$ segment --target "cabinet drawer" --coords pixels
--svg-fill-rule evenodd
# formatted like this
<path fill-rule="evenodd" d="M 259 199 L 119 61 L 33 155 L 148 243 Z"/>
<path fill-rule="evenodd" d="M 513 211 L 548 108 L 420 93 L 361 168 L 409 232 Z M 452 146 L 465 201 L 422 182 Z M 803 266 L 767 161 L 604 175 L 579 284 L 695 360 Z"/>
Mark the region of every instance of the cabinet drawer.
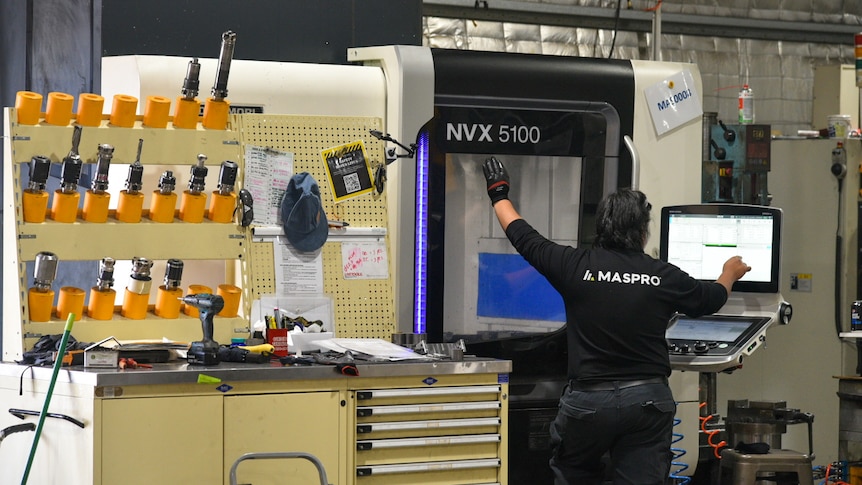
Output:
<path fill-rule="evenodd" d="M 491 411 L 498 412 L 502 407 L 500 401 L 482 401 L 478 402 L 456 402 L 395 405 L 375 406 L 361 406 L 356 408 L 356 415 L 360 418 L 376 416 L 395 416 L 411 415 L 433 413 L 470 413 L 474 411 Z"/>
<path fill-rule="evenodd" d="M 428 484 L 459 483 L 469 484 L 488 483 L 495 483 L 501 462 L 498 458 L 486 459 L 453 460 L 422 463 L 411 463 L 388 465 L 358 466 L 356 470 L 358 484 L 391 485 L 397 484 L 412 485 L 418 483 Z"/>
<path fill-rule="evenodd" d="M 497 400 L 501 391 L 501 385 L 478 385 L 476 386 L 460 386 L 421 388 L 406 388 L 367 390 L 356 391 L 356 397 L 358 401 L 368 401 L 375 400 L 374 404 L 387 404 L 413 402 L 440 402 L 458 400 L 458 401 Z"/>
<path fill-rule="evenodd" d="M 405 438 L 370 440 L 357 441 L 357 466 L 384 464 L 490 458 L 498 458 L 501 439 L 500 434 L 481 434 L 479 435 L 456 435 L 421 438 Z"/>
<path fill-rule="evenodd" d="M 502 422 L 501 417 L 485 417 L 481 418 L 448 419 L 440 420 L 396 421 L 357 424 L 357 436 L 369 439 L 378 439 L 416 437 L 429 437 L 456 434 L 479 434 L 498 433 Z"/>

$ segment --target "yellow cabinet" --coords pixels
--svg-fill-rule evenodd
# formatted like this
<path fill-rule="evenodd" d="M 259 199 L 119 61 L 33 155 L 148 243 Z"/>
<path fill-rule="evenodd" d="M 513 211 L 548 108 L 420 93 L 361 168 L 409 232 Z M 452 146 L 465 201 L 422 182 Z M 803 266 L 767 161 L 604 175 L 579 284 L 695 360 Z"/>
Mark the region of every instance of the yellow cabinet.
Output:
<path fill-rule="evenodd" d="M 184 396 L 101 400 L 101 454 L 102 484 L 148 485 L 158 483 L 220 483 L 222 476 L 223 407 L 221 396 Z"/>
<path fill-rule="evenodd" d="M 237 458 L 246 453 L 299 452 L 311 453 L 323 463 L 329 482 L 333 484 L 345 483 L 345 478 L 338 476 L 346 449 L 346 440 L 340 439 L 345 418 L 345 403 L 339 391 L 301 393 L 229 396 L 224 399 L 225 430 L 224 455 L 224 483 L 229 483 L 230 468 Z M 288 483 L 319 484 L 319 473 L 310 461 L 299 459 L 279 459 L 275 460 L 251 460 L 242 462 L 237 468 L 237 483 L 252 483 L 256 485 L 274 485 Z"/>
<path fill-rule="evenodd" d="M 164 484 L 229 484 L 231 466 L 245 453 L 303 452 L 320 459 L 332 485 L 403 485 L 419 483 L 438 485 L 508 483 L 507 472 L 508 361 L 479 359 L 464 362 L 401 363 L 358 365 L 361 377 L 343 377 L 330 366 L 287 367 L 246 364 L 215 366 L 204 371 L 214 382 L 198 384 L 201 369 L 181 364 L 156 364 L 152 370 L 70 369 L 61 371 L 49 410 L 77 419 L 83 428 L 68 420 L 47 418 L 28 483 L 57 483 L 60 478 L 65 485 Z M 0 401 L 6 408 L 41 409 L 52 370 L 0 363 Z M 237 467 L 237 483 L 259 485 L 319 483 L 319 473 L 310 461 L 299 459 L 243 460 Z M 21 477 L 34 433 L 17 433 L 5 439 L 0 450 L 0 476 Z M 0 429 L 25 421 L 5 412 L 0 415 Z M 37 416 L 25 416 L 26 422 L 36 422 Z"/>

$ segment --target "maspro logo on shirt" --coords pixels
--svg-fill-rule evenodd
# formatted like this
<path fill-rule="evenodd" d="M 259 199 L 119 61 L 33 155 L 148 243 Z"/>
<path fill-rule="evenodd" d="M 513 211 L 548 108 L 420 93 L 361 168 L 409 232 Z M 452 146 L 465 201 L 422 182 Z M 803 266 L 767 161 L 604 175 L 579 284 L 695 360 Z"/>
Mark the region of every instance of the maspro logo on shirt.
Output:
<path fill-rule="evenodd" d="M 612 271 L 598 271 L 596 276 L 590 270 L 586 270 L 583 279 L 585 281 L 591 281 L 617 283 L 637 285 L 661 286 L 661 277 L 653 275 L 634 273 L 623 273 Z"/>

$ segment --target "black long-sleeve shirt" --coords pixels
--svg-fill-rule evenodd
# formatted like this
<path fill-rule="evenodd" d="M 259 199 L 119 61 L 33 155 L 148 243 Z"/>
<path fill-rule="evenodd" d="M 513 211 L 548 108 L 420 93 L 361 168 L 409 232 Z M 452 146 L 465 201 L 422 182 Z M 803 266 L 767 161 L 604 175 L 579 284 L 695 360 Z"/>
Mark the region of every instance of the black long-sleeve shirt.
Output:
<path fill-rule="evenodd" d="M 566 311 L 568 350 L 568 378 L 583 381 L 629 380 L 669 376 L 671 371 L 665 334 L 668 323 L 674 313 L 683 313 L 693 317 L 714 313 L 727 301 L 727 292 L 720 283 L 698 281 L 673 265 L 650 257 L 641 250 L 580 249 L 555 243 L 540 234 L 521 218 L 507 226 L 506 234 L 515 248 L 562 296 Z"/>

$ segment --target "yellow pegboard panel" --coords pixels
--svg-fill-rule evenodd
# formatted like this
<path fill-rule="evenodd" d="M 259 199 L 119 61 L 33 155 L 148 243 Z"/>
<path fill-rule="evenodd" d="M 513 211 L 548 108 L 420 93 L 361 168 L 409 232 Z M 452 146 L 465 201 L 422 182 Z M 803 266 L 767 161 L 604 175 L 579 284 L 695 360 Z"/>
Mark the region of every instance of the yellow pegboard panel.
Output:
<path fill-rule="evenodd" d="M 253 242 L 250 247 L 249 258 L 252 266 L 251 275 L 251 293 L 253 299 L 258 299 L 262 295 L 267 295 L 274 294 L 276 290 L 276 278 L 274 268 L 272 264 L 266 264 L 266 262 L 274 260 L 274 256 L 273 243 L 267 242 Z"/>
<path fill-rule="evenodd" d="M 329 218 L 347 221 L 351 228 L 388 228 L 388 216 L 385 195 L 369 194 L 349 199 L 335 204 L 320 151 L 356 141 L 363 140 L 372 169 L 385 161 L 383 143 L 370 135 L 370 130 L 382 130 L 380 118 L 276 115 L 237 115 L 234 121 L 240 132 L 243 152 L 248 145 L 275 149 L 293 154 L 294 173 L 309 172 L 319 183 L 324 208 Z M 329 240 L 322 250 L 324 285 L 324 292 L 334 298 L 336 335 L 342 337 L 381 338 L 388 340 L 395 329 L 392 278 L 376 279 L 347 280 L 343 278 L 341 251 L 341 241 Z M 250 253 L 253 297 L 275 293 L 275 278 L 272 242 L 252 242 Z M 388 237 L 384 236 L 388 253 Z"/>

